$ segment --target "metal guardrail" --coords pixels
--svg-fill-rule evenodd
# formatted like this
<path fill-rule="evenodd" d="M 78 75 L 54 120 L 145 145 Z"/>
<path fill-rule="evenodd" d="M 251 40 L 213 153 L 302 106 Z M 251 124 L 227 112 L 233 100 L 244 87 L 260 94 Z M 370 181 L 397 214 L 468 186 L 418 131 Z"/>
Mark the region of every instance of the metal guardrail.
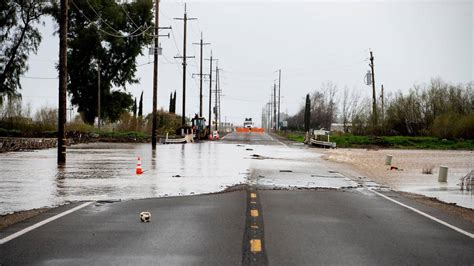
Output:
<path fill-rule="evenodd" d="M 312 145 L 316 145 L 329 148 L 336 148 L 336 143 L 333 142 L 321 141 L 311 138 L 310 141 L 310 142 Z"/>

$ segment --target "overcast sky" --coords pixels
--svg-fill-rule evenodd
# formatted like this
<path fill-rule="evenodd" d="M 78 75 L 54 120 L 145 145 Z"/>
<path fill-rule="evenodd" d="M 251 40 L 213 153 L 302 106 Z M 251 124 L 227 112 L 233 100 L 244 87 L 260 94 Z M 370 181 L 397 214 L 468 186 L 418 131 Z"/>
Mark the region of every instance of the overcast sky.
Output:
<path fill-rule="evenodd" d="M 188 59 L 188 73 L 198 73 L 199 49 L 193 42 L 199 42 L 200 31 L 204 33 L 204 41 L 213 43 L 205 47 L 204 57 L 209 58 L 211 48 L 223 71 L 221 76 L 222 100 L 222 118 L 241 125 L 245 117 L 252 117 L 259 125 L 263 106 L 269 100 L 274 81 L 278 78 L 277 70 L 282 69 L 281 110 L 294 114 L 302 104 L 304 95 L 319 88 L 322 82 L 331 81 L 341 88 L 345 86 L 369 96 L 371 91 L 364 83 L 364 75 L 368 69 L 369 48 L 374 52 L 376 81 L 378 88 L 382 83 L 387 92 L 406 91 L 415 84 L 423 84 L 438 76 L 446 81 L 454 83 L 466 83 L 474 80 L 474 1 L 370 1 L 187 1 L 188 17 L 197 17 L 197 21 L 188 21 L 188 55 L 195 55 L 196 59 Z M 24 102 L 31 104 L 33 111 L 42 106 L 57 107 L 57 74 L 55 67 L 58 55 L 58 37 L 52 35 L 57 25 L 48 17 L 40 28 L 44 38 L 38 53 L 30 57 L 30 69 L 22 80 Z M 182 63 L 173 57 L 182 53 L 182 22 L 171 19 L 183 16 L 184 2 L 177 0 L 162 0 L 160 7 L 160 26 L 173 26 L 171 39 L 161 38 L 164 55 L 160 57 L 159 76 L 159 108 L 168 109 L 170 91 L 177 91 L 177 113 L 181 114 L 182 90 Z M 137 97 L 144 90 L 144 113 L 152 112 L 152 82 L 153 64 L 139 66 L 137 74 L 141 83 L 128 86 L 127 90 Z M 199 111 L 199 80 L 187 74 L 187 96 L 186 115 L 190 116 Z M 204 86 L 204 115 L 208 114 L 208 82 Z M 138 64 L 152 62 L 146 48 L 143 55 L 137 59 Z M 208 74 L 209 62 L 205 61 L 204 70 Z"/>

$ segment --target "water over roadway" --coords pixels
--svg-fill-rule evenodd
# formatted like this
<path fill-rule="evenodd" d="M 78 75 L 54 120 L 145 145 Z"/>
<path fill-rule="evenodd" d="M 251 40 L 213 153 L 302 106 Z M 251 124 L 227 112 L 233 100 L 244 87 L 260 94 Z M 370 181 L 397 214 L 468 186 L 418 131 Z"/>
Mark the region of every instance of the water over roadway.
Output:
<path fill-rule="evenodd" d="M 212 164 L 201 170 L 179 168 L 180 163 L 170 162 L 174 170 L 181 170 L 184 174 L 177 193 L 187 193 L 200 187 L 213 188 L 238 181 L 247 183 L 244 189 L 216 195 L 187 196 L 113 202 L 75 203 L 55 209 L 0 231 L 0 265 L 34 264 L 57 265 L 240 265 L 324 265 L 328 264 L 375 265 L 423 264 L 430 265 L 472 265 L 474 261 L 473 238 L 474 225 L 430 207 L 418 205 L 396 193 L 385 191 L 383 196 L 366 188 L 353 187 L 353 181 L 346 179 L 323 164 L 317 153 L 302 149 L 289 148 L 275 141 L 273 146 L 236 144 L 231 134 L 223 143 L 185 145 L 191 151 L 200 146 L 202 152 L 206 147 L 233 154 L 224 154 L 226 170 Z M 139 183 L 137 178 L 125 167 L 114 173 L 122 173 L 121 178 L 104 177 L 108 183 L 117 182 L 121 185 L 106 185 L 116 190 L 115 197 L 127 195 L 120 190 L 157 194 L 164 187 L 151 181 Z M 385 197 L 402 202 L 464 229 L 463 233 L 384 198 Z M 173 188 L 171 171 L 161 177 L 156 157 L 154 171 L 149 180 L 159 180 Z M 39 227 L 38 223 L 77 206 L 84 207 Z M 151 223 L 139 223 L 138 213 L 145 210 L 152 213 Z M 123 149 L 120 156 L 127 158 L 126 152 L 147 151 L 146 146 L 132 145 L 131 149 Z M 114 153 L 100 148 L 93 163 L 100 158 L 111 159 Z M 346 189 L 299 190 L 294 187 L 346 187 Z M 200 160 L 186 155 L 183 164 L 189 166 Z M 88 169 L 77 156 L 74 169 Z M 207 169 L 223 171 L 205 178 Z M 88 196 L 92 198 L 103 195 L 100 190 Z M 159 147 L 163 149 L 184 149 L 180 146 Z M 88 191 L 73 185 L 68 186 L 76 191 Z M 265 142 L 272 137 L 262 134 Z M 133 159 L 121 159 L 128 162 L 133 166 Z M 193 178 L 207 180 L 201 184 Z M 157 188 L 151 189 L 149 184 L 155 184 Z M 258 140 L 252 140 L 252 144 L 258 144 Z"/>
<path fill-rule="evenodd" d="M 17 152 L 0 154 L 0 215 L 22 210 L 59 205 L 69 201 L 106 200 L 120 200 L 189 195 L 221 191 L 229 186 L 244 183 L 249 175 L 259 175 L 261 182 L 271 186 L 274 182 L 284 186 L 316 186 L 315 181 L 319 181 L 318 186 L 351 186 L 344 181 L 333 179 L 318 179 L 311 177 L 322 167 L 315 162 L 320 155 L 303 150 L 293 151 L 284 146 L 267 134 L 232 133 L 220 142 L 207 142 L 181 145 L 160 145 L 153 152 L 149 144 L 98 143 L 76 145 L 68 148 L 67 165 L 63 168 L 56 167 L 56 150 L 52 149 L 29 152 Z M 294 179 L 290 182 L 278 183 L 278 176 L 275 180 L 264 178 L 269 173 L 291 169 L 300 171 L 300 179 Z M 137 156 L 141 157 L 144 174 L 137 176 L 135 172 Z M 328 175 L 327 168 L 319 175 Z M 287 173 L 279 173 L 284 178 Z M 250 146 L 244 144 L 258 144 Z"/>

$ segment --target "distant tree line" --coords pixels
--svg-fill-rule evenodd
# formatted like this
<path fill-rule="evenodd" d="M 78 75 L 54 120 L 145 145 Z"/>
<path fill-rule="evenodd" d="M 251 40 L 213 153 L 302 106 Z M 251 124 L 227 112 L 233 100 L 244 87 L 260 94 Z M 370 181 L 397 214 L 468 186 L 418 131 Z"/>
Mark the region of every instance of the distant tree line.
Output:
<path fill-rule="evenodd" d="M 359 135 L 369 135 L 374 134 L 387 135 L 432 136 L 453 139 L 466 138 L 470 139 L 474 138 L 474 98 L 473 83 L 455 85 L 449 84 L 438 78 L 432 79 L 429 84 L 413 86 L 407 93 L 398 92 L 384 97 L 384 105 L 382 109 L 380 97 L 377 102 L 378 119 L 376 128 L 373 127 L 372 118 L 372 103 L 370 98 L 362 98 L 359 90 L 350 90 L 346 87 L 341 91 L 331 82 L 322 83 L 321 88 L 307 95 L 305 103 L 297 113 L 288 120 L 289 130 L 304 130 L 308 128 L 319 129 L 331 129 L 331 124 L 337 122 L 342 123 L 344 131 Z M 305 122 L 305 113 L 309 120 Z M 310 105 L 310 111 L 306 110 Z"/>

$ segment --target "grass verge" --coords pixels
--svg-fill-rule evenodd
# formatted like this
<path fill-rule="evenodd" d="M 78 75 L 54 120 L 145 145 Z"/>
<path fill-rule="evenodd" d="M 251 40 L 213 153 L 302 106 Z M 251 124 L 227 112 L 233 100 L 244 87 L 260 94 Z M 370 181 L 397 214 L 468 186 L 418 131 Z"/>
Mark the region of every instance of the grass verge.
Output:
<path fill-rule="evenodd" d="M 347 134 L 335 134 L 330 137 L 331 142 L 336 142 L 338 148 L 362 148 L 375 147 L 403 149 L 428 149 L 451 150 L 474 150 L 474 139 L 460 140 L 455 140 L 441 139 L 434 137 L 423 137 L 401 136 L 382 136 L 378 137 L 370 136 L 359 136 Z M 301 132 L 279 132 L 280 135 L 294 141 L 303 142 L 305 134 Z"/>

